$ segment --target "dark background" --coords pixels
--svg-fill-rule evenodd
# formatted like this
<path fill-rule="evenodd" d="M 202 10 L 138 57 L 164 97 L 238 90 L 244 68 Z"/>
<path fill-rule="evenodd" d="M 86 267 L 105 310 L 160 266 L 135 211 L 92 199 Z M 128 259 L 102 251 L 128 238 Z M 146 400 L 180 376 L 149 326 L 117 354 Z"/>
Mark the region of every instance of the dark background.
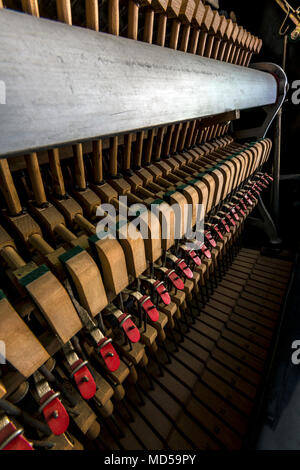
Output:
<path fill-rule="evenodd" d="M 263 46 L 259 55 L 252 58 L 252 62 L 274 62 L 281 66 L 283 55 L 283 36 L 278 35 L 281 25 L 285 17 L 285 13 L 274 0 L 254 0 L 250 1 L 232 0 L 220 0 L 220 10 L 231 11 L 235 12 L 238 23 L 242 25 L 253 34 L 263 39 Z M 290 89 L 283 107 L 282 128 L 281 174 L 300 174 L 300 154 L 299 150 L 300 142 L 300 105 L 294 105 L 291 100 L 291 95 L 294 90 Z M 281 181 L 280 186 L 280 209 L 279 230 L 287 248 L 296 247 L 299 243 L 296 225 L 300 215 L 300 180 L 298 181 Z M 286 72 L 290 87 L 294 80 L 300 80 L 300 41 L 293 43 L 289 42 L 287 47 Z M 300 7 L 300 0 L 289 0 L 290 5 L 294 8 Z M 274 138 L 274 124 L 267 135 L 272 139 Z M 290 26 L 289 31 L 293 29 L 293 24 L 289 18 L 285 24 Z"/>

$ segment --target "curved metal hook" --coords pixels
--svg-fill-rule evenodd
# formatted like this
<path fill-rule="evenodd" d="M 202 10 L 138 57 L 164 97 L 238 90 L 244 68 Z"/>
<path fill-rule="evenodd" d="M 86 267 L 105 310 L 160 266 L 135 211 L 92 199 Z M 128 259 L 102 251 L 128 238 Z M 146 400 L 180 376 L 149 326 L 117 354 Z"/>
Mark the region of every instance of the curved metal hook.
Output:
<path fill-rule="evenodd" d="M 264 138 L 270 126 L 281 107 L 284 101 L 288 88 L 288 82 L 287 77 L 283 69 L 279 66 L 273 63 L 258 63 L 249 65 L 251 68 L 272 74 L 276 78 L 278 85 L 277 99 L 275 103 L 270 105 L 263 106 L 262 108 L 266 113 L 266 117 L 262 125 L 258 127 L 249 129 L 241 130 L 235 132 L 235 136 L 237 139 L 252 138 Z"/>

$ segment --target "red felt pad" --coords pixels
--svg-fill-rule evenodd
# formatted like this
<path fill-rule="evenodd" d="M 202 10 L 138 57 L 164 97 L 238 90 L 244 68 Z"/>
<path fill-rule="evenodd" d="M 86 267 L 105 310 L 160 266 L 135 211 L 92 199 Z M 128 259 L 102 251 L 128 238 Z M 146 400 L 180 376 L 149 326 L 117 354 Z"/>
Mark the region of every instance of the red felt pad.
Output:
<path fill-rule="evenodd" d="M 119 368 L 120 364 L 120 359 L 111 342 L 107 343 L 105 346 L 101 347 L 101 344 L 107 340 L 106 336 L 98 343 L 98 347 L 100 347 L 99 351 L 109 371 L 113 372 L 117 370 Z"/>
<path fill-rule="evenodd" d="M 225 216 L 229 222 L 230 224 L 231 222 L 232 226 L 236 226 L 236 223 L 235 222 L 230 215 L 231 214 L 226 214 L 226 216 Z"/>
<path fill-rule="evenodd" d="M 188 254 L 193 261 L 197 266 L 200 266 L 201 264 L 201 260 L 199 256 L 198 256 L 194 250 L 192 250 L 188 252 Z"/>
<path fill-rule="evenodd" d="M 87 400 L 92 398 L 96 392 L 96 384 L 92 375 L 90 371 L 86 365 L 83 365 L 73 376 L 79 391 L 82 397 Z M 80 359 L 72 365 L 72 369 L 77 368 L 83 361 Z M 88 380 L 87 382 L 86 377 Z"/>
<path fill-rule="evenodd" d="M 183 260 L 179 260 L 176 262 L 178 267 L 180 268 L 183 273 L 188 279 L 192 279 L 193 277 L 193 272 L 191 270 Z"/>
<path fill-rule="evenodd" d="M 34 450 L 32 446 L 22 434 L 21 434 L 17 436 L 2 449 L 4 450 Z M 0 444 L 2 443 L 14 433 L 17 429 L 14 425 L 14 424 L 10 422 L 0 431 Z"/>
<path fill-rule="evenodd" d="M 259 197 L 260 193 L 256 188 L 256 185 L 253 185 L 251 189 L 251 191 L 255 191 L 253 192 L 256 193 Z"/>
<path fill-rule="evenodd" d="M 179 290 L 184 290 L 184 284 L 182 280 L 180 278 L 173 269 L 167 273 L 167 276 L 175 287 Z"/>
<path fill-rule="evenodd" d="M 236 221 L 239 221 L 239 218 L 237 213 L 236 212 L 235 208 L 233 207 L 231 210 L 231 212 Z"/>
<path fill-rule="evenodd" d="M 209 259 L 211 259 L 211 253 L 208 249 L 205 244 L 202 244 L 201 249 L 201 250 L 205 256 Z"/>
<path fill-rule="evenodd" d="M 230 232 L 230 228 L 229 227 L 224 219 L 221 219 L 220 223 L 222 224 L 228 234 Z"/>
<path fill-rule="evenodd" d="M 270 182 L 263 176 L 261 176 L 260 179 L 260 181 L 263 181 L 266 186 L 266 188 L 267 188 Z"/>
<path fill-rule="evenodd" d="M 273 177 L 266 173 L 265 172 L 265 177 L 267 177 L 272 183 L 274 181 Z"/>
<path fill-rule="evenodd" d="M 244 218 L 246 214 L 245 213 L 241 208 L 239 205 L 237 205 L 235 206 L 239 213 L 240 213 Z"/>
<path fill-rule="evenodd" d="M 253 202 L 250 197 L 246 194 L 244 197 L 247 202 L 250 206 L 253 206 Z"/>
<path fill-rule="evenodd" d="M 211 234 L 208 230 L 206 233 L 205 231 L 205 237 L 209 243 L 212 247 L 216 247 L 216 243 Z"/>
<path fill-rule="evenodd" d="M 252 193 L 249 189 L 248 193 L 248 197 L 252 200 L 250 201 L 256 202 L 256 198 L 254 194 L 252 194 Z"/>
<path fill-rule="evenodd" d="M 258 180 L 257 183 L 256 183 L 261 190 L 266 189 L 267 189 L 267 184 L 263 183 L 265 182 L 261 180 Z"/>
<path fill-rule="evenodd" d="M 128 318 L 124 321 L 123 322 L 124 318 L 128 315 L 125 313 L 119 317 L 118 320 L 121 323 L 123 320 L 122 327 L 126 335 L 131 342 L 134 343 L 138 342 L 140 339 L 140 333 L 138 329 L 134 323 L 131 319 L 132 318 Z"/>
<path fill-rule="evenodd" d="M 247 209 L 247 206 L 246 205 L 242 199 L 239 199 L 239 203 L 243 208 L 246 212 Z"/>
<path fill-rule="evenodd" d="M 160 281 L 156 281 L 154 284 L 155 289 L 164 303 L 165 305 L 169 305 L 171 303 L 171 299 L 169 293 L 168 293 L 166 288 L 162 282 Z"/>
<path fill-rule="evenodd" d="M 214 230 L 217 234 L 220 239 L 221 240 L 225 239 L 224 238 L 217 225 L 215 225 L 214 228 Z"/>
<path fill-rule="evenodd" d="M 59 399 L 56 397 L 47 405 L 43 409 L 43 414 L 46 421 L 51 430 L 54 435 L 60 435 L 64 433 L 68 429 L 69 423 L 69 416 L 65 408 Z M 44 395 L 40 401 L 41 406 L 50 396 L 56 393 L 52 390 Z M 58 417 L 56 418 L 52 415 L 56 412 L 58 413 Z"/>
<path fill-rule="evenodd" d="M 142 307 L 152 321 L 155 322 L 159 319 L 159 313 L 155 307 L 150 299 L 147 299 L 145 302 L 144 299 L 148 296 L 143 296 L 141 300 L 139 301 L 142 303 Z"/>

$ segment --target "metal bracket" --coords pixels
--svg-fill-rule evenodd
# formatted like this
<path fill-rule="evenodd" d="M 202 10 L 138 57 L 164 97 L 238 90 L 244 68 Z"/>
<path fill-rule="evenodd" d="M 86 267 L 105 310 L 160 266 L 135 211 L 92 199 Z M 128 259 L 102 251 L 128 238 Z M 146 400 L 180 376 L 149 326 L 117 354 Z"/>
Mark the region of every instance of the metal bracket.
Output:
<path fill-rule="evenodd" d="M 265 119 L 261 126 L 254 128 L 239 130 L 234 133 L 235 138 L 239 139 L 260 138 L 265 138 L 266 134 L 270 127 L 274 119 L 281 107 L 284 101 L 288 88 L 288 82 L 287 77 L 283 69 L 279 66 L 273 63 L 258 63 L 254 64 L 251 64 L 250 67 L 257 70 L 270 73 L 276 78 L 278 85 L 277 95 L 277 99 L 275 103 L 260 107 L 267 113 Z"/>
<path fill-rule="evenodd" d="M 263 220 L 257 218 L 249 217 L 247 218 L 247 222 L 265 232 L 268 237 L 270 242 L 274 247 L 280 245 L 282 242 L 278 234 L 278 232 L 274 222 L 271 216 L 263 202 L 260 195 L 258 198 L 258 203 L 257 208 Z"/>
<path fill-rule="evenodd" d="M 250 67 L 261 71 L 271 73 L 276 78 L 278 85 L 277 99 L 275 104 L 267 105 L 262 107 L 266 114 L 264 121 L 259 127 L 236 131 L 234 135 L 237 139 L 264 138 L 266 135 L 275 117 L 278 113 L 285 99 L 288 87 L 288 82 L 287 77 L 283 69 L 278 65 L 271 63 L 258 63 L 256 64 L 251 64 Z M 248 218 L 249 223 L 263 230 L 267 235 L 271 244 L 274 245 L 279 245 L 281 242 L 276 226 L 270 214 L 266 208 L 260 196 L 257 207 L 263 220 L 255 218 Z M 279 184 L 279 181 L 274 180 L 274 185 Z"/>

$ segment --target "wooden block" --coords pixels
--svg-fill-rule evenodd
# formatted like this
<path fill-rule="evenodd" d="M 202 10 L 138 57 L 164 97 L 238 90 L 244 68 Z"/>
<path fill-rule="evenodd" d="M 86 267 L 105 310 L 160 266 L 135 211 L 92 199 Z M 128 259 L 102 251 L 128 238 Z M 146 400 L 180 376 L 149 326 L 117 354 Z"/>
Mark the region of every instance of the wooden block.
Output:
<path fill-rule="evenodd" d="M 99 260 L 105 288 L 107 292 L 110 292 L 114 295 L 118 295 L 129 283 L 128 275 L 126 265 L 126 261 L 124 253 L 120 243 L 116 240 L 111 239 L 99 240 L 97 236 L 90 237 L 91 246 Z"/>
<path fill-rule="evenodd" d="M 151 325 L 157 330 L 158 336 L 161 341 L 165 341 L 166 337 L 166 335 L 164 331 L 164 329 L 168 322 L 168 318 L 167 315 L 160 310 L 158 310 L 159 314 L 159 317 L 157 321 L 155 322 L 151 322 Z"/>
<path fill-rule="evenodd" d="M 213 19 L 210 28 L 210 32 L 214 35 L 216 35 L 218 31 L 220 25 L 221 19 L 221 18 L 217 10 L 213 11 Z"/>
<path fill-rule="evenodd" d="M 110 384 L 96 371 L 92 368 L 92 374 L 96 384 L 97 388 L 95 396 L 103 406 L 111 399 L 114 394 L 114 391 Z"/>
<path fill-rule="evenodd" d="M 218 33 L 217 33 L 219 38 L 222 39 L 224 38 L 225 32 L 227 30 L 228 26 L 227 20 L 225 16 L 221 15 L 220 17 L 221 21 L 220 21 L 218 29 Z"/>
<path fill-rule="evenodd" d="M 77 333 L 82 327 L 81 322 L 73 305 L 71 300 L 62 284 L 58 280 L 49 270 L 44 264 L 26 275 L 22 274 L 22 270 L 18 270 L 16 276 L 19 280 L 20 284 L 28 291 L 33 300 L 62 342 L 65 343 Z"/>
<path fill-rule="evenodd" d="M 6 395 L 7 391 L 2 381 L 0 379 L 0 399 Z"/>
<path fill-rule="evenodd" d="M 205 31 L 209 31 L 211 27 L 214 17 L 214 13 L 212 9 L 208 6 L 205 6 L 205 12 L 202 23 L 201 28 L 202 29 Z"/>
<path fill-rule="evenodd" d="M 2 226 L 0 226 L 0 251 L 6 247 L 9 246 L 15 248 L 15 244 L 14 241 L 10 235 L 6 232 Z"/>
<path fill-rule="evenodd" d="M 196 7 L 194 13 L 193 17 L 191 22 L 193 27 L 197 28 L 201 26 L 205 13 L 205 7 L 202 1 L 200 0 L 195 0 Z"/>
<path fill-rule="evenodd" d="M 189 25 L 191 22 L 196 6 L 195 2 L 192 0 L 183 0 L 180 8 L 179 17 L 182 22 Z"/>
<path fill-rule="evenodd" d="M 83 211 L 81 206 L 72 198 L 69 197 L 68 199 L 52 199 L 53 204 L 54 204 L 63 215 L 68 223 L 68 224 L 72 225 L 74 224 L 74 220 L 77 214 L 83 215 Z"/>
<path fill-rule="evenodd" d="M 119 229 L 119 242 L 125 254 L 126 264 L 130 283 L 134 281 L 138 277 L 147 269 L 147 264 L 145 250 L 145 246 L 144 241 L 141 234 L 134 225 L 129 223 L 125 226 Z M 132 230 L 132 235 L 128 234 L 128 230 Z"/>
<path fill-rule="evenodd" d="M 89 188 L 88 188 L 83 191 L 77 191 L 72 192 L 72 194 L 77 201 L 83 206 L 84 210 L 90 218 L 91 217 L 95 217 L 96 212 L 97 208 L 101 203 L 101 201 L 96 193 Z"/>
<path fill-rule="evenodd" d="M 168 6 L 169 0 L 152 0 L 151 5 L 151 6 L 154 10 L 157 13 L 161 13 L 166 11 Z"/>
<path fill-rule="evenodd" d="M 130 371 L 123 361 L 121 359 L 119 368 L 115 371 L 114 372 L 108 371 L 107 372 L 111 377 L 117 384 L 122 385 L 122 384 L 128 376 Z"/>
<path fill-rule="evenodd" d="M 1 291 L 0 292 L 1 299 L 0 302 L 0 338 L 5 344 L 6 359 L 10 363 L 26 378 L 30 376 L 42 365 L 49 359 L 49 355 L 47 352 L 14 309 Z"/>
<path fill-rule="evenodd" d="M 144 327 L 142 327 L 139 329 L 141 336 L 141 342 L 146 346 L 150 347 L 154 344 L 155 340 L 157 337 L 157 333 L 156 329 L 147 323 L 146 327 L 146 331 L 144 331 Z"/>
<path fill-rule="evenodd" d="M 63 216 L 56 208 L 56 207 L 51 204 L 44 208 L 37 207 L 32 204 L 30 206 L 30 211 L 36 216 L 40 223 L 44 226 L 46 230 L 52 234 L 55 232 L 55 227 L 60 224 L 65 225 L 65 221 Z"/>
<path fill-rule="evenodd" d="M 159 211 L 159 220 L 162 232 L 161 237 L 161 244 L 163 249 L 167 251 L 169 249 L 174 245 L 175 215 L 173 210 L 171 206 L 165 202 L 161 200 L 154 200 L 153 203 L 153 207 L 157 208 L 157 211 Z"/>
<path fill-rule="evenodd" d="M 144 353 L 144 345 L 138 342 L 139 343 L 132 343 L 132 349 L 130 349 L 129 345 L 121 345 L 123 346 L 117 345 L 118 349 L 121 353 L 121 355 L 123 355 L 136 366 L 139 364 L 143 357 Z"/>
<path fill-rule="evenodd" d="M 240 31 L 239 27 L 237 23 L 236 22 L 233 26 L 233 28 L 231 36 L 231 40 L 234 44 L 235 43 L 240 32 Z"/>
<path fill-rule="evenodd" d="M 177 306 L 181 306 L 185 300 L 185 292 L 183 291 L 177 291 L 176 295 L 173 289 L 170 293 L 172 300 Z"/>
<path fill-rule="evenodd" d="M 181 0 L 169 0 L 166 12 L 168 16 L 168 18 L 177 18 L 179 14 L 181 6 Z"/>
<path fill-rule="evenodd" d="M 113 200 L 118 198 L 118 194 L 116 190 L 110 185 L 106 183 L 99 185 L 93 185 L 92 183 L 91 187 L 96 194 L 101 198 L 102 202 L 111 203 L 113 203 Z"/>
<path fill-rule="evenodd" d="M 65 253 L 65 249 L 61 247 L 59 248 L 58 248 L 54 251 L 45 255 L 42 255 L 44 259 L 45 264 L 46 263 L 59 279 L 64 279 L 65 277 L 65 273 L 62 265 L 59 259 L 60 256 Z"/>
<path fill-rule="evenodd" d="M 172 302 L 168 305 L 159 305 L 159 311 L 163 312 L 167 317 L 168 319 L 168 326 L 172 328 L 174 328 L 174 322 L 173 317 L 175 314 L 177 310 L 177 306 L 176 303 Z"/>
<path fill-rule="evenodd" d="M 39 226 L 31 216 L 27 213 L 18 216 L 12 217 L 7 217 L 10 224 L 17 233 L 18 236 L 22 239 L 24 243 L 29 244 L 29 239 L 31 235 L 36 234 L 42 235 L 41 230 Z"/>
<path fill-rule="evenodd" d="M 146 258 L 148 262 L 153 263 L 162 256 L 161 228 L 158 217 L 148 211 L 143 213 L 140 217 L 148 226 L 148 238 L 144 240 L 145 246 Z"/>
<path fill-rule="evenodd" d="M 81 236 L 75 239 L 70 242 L 70 245 L 76 247 L 74 246 L 79 246 L 84 250 L 90 251 L 90 246 L 88 236 L 86 235 L 81 235 Z"/>
<path fill-rule="evenodd" d="M 76 288 L 81 304 L 92 316 L 96 316 L 98 314 L 107 306 L 108 302 L 101 275 L 96 263 L 90 255 L 79 247 L 74 247 L 74 248 L 63 254 L 59 257 L 60 261 L 64 264 Z"/>

